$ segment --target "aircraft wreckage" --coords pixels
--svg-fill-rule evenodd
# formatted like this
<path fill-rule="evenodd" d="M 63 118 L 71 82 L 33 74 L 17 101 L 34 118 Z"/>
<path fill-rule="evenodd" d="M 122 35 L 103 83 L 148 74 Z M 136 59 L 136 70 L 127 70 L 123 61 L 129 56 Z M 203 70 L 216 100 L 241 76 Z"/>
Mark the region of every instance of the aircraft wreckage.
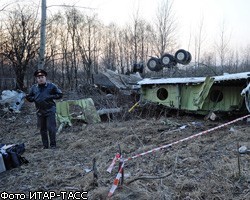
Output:
<path fill-rule="evenodd" d="M 223 112 L 244 113 L 250 112 L 250 87 L 249 83 L 250 79 L 250 72 L 241 72 L 243 73 L 226 74 L 218 76 L 202 77 L 171 78 L 146 78 L 138 82 L 140 86 L 140 105 L 149 102 L 163 105 L 169 108 L 189 112 L 206 115 L 212 112 L 217 113 Z M 185 65 L 191 61 L 191 54 L 187 51 L 180 49 L 173 56 L 169 54 L 165 54 L 160 58 L 151 57 L 148 61 L 147 66 L 152 71 L 159 71 L 164 67 L 173 68 L 177 63 Z"/>
<path fill-rule="evenodd" d="M 140 103 L 150 102 L 160 104 L 168 107 L 172 109 L 177 109 L 185 111 L 194 112 L 198 114 L 207 114 L 210 112 L 226 112 L 243 113 L 249 111 L 250 113 L 249 107 L 250 97 L 249 99 L 250 87 L 249 83 L 250 77 L 250 72 L 242 72 L 244 73 L 227 74 L 219 76 L 205 77 L 174 78 L 162 78 L 154 79 L 150 78 L 144 79 L 138 82 L 141 87 Z"/>

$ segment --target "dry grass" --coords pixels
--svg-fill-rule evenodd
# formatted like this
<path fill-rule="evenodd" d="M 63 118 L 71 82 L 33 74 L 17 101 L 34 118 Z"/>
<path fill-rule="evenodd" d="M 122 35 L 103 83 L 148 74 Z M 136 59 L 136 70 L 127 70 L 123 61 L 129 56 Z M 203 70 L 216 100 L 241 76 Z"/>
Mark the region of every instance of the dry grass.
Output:
<path fill-rule="evenodd" d="M 13 192 L 22 192 L 27 194 L 31 191 L 88 191 L 89 199 L 106 199 L 118 170 L 117 164 L 111 174 L 105 171 L 118 151 L 118 145 L 120 145 L 123 155 L 126 158 L 162 145 L 170 143 L 216 126 L 228 120 L 224 119 L 217 122 L 207 122 L 196 117 L 189 116 L 152 118 L 148 119 L 137 117 L 128 121 L 117 120 L 84 126 L 80 123 L 75 124 L 71 127 L 67 127 L 57 136 L 58 150 L 42 150 L 40 135 L 37 133 L 35 115 L 26 107 L 21 114 L 15 114 L 15 121 L 10 120 L 11 115 L 3 117 L 0 122 L 0 131 L 1 143 L 25 143 L 27 149 L 23 155 L 29 160 L 29 164 L 1 173 L 0 191 Z M 148 155 L 128 161 L 125 165 L 124 172 L 125 176 L 124 184 L 117 189 L 111 199 L 117 200 L 122 199 L 140 200 L 145 199 L 201 200 L 230 199 L 239 200 L 248 199 L 250 195 L 250 171 L 249 167 L 250 155 L 240 155 L 240 175 L 237 148 L 238 143 L 250 147 L 249 123 L 243 122 L 238 122 L 233 125 L 202 136 L 193 140 L 187 141 Z M 202 126 L 189 126 L 181 131 L 173 131 L 182 125 L 189 124 L 194 121 L 199 122 Z M 97 176 L 97 186 L 94 182 L 92 169 L 93 165 L 93 158 L 96 158 Z M 156 177 L 147 179 L 140 179 L 140 177 Z M 133 182 L 128 182 L 136 178 Z"/>

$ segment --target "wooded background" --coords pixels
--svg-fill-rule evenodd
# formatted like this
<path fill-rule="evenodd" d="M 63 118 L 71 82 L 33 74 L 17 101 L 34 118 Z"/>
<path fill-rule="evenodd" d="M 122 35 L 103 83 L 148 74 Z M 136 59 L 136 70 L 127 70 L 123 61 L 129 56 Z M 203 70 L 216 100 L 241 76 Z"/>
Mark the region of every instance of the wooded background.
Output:
<path fill-rule="evenodd" d="M 173 6 L 174 1 L 162 1 L 155 15 L 156 19 L 153 24 L 141 19 L 138 13 L 134 14 L 133 19 L 130 24 L 122 27 L 112 23 L 108 26 L 103 24 L 94 11 L 90 14 L 76 7 L 66 7 L 62 10 L 56 13 L 49 13 L 46 20 L 46 35 L 45 64 L 44 68 L 49 74 L 48 79 L 57 84 L 62 88 L 70 90 L 75 90 L 81 84 L 91 84 L 93 75 L 101 72 L 106 69 L 110 69 L 118 72 L 122 74 L 128 74 L 133 72 L 133 66 L 135 63 L 144 65 L 143 77 L 156 76 L 174 77 L 216 75 L 220 75 L 225 72 L 230 73 L 249 71 L 250 67 L 250 46 L 241 50 L 241 52 L 230 47 L 230 37 L 223 23 L 217 39 L 213 43 L 214 48 L 205 50 L 204 45 L 206 41 L 206 34 L 204 30 L 204 20 L 202 17 L 197 25 L 197 32 L 190 33 L 190 38 L 189 45 L 187 49 L 192 55 L 192 62 L 187 66 L 178 65 L 174 68 L 168 69 L 166 68 L 159 72 L 151 72 L 146 66 L 147 60 L 152 56 L 156 56 L 160 57 L 166 52 L 174 55 L 177 50 L 182 48 L 178 42 L 181 35 L 178 31 L 178 27 Z M 40 31 L 41 25 L 40 10 L 40 6 L 25 3 L 17 3 L 3 6 L 0 10 L 0 72 L 1 88 L 25 90 L 34 83 L 33 72 L 38 68 L 40 41 Z M 188 49 L 195 49 L 192 52 Z"/>

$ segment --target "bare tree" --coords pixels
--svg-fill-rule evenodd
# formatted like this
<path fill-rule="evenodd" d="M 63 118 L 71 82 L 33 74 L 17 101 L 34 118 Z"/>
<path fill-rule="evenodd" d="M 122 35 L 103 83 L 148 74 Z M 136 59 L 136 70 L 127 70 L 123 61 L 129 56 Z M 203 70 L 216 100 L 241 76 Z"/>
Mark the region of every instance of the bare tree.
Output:
<path fill-rule="evenodd" d="M 62 79 L 61 81 L 63 86 L 65 87 L 66 85 L 69 86 L 70 78 L 69 73 L 66 72 L 69 72 L 69 64 L 70 66 L 69 60 L 71 60 L 67 57 L 69 57 L 68 53 L 69 49 L 68 39 L 69 41 L 69 33 L 66 31 L 65 33 L 65 25 L 64 27 L 62 23 L 59 35 L 60 41 L 60 51 L 62 55 L 61 66 L 61 73 Z"/>
<path fill-rule="evenodd" d="M 243 55 L 242 61 L 241 64 L 241 70 L 244 71 L 249 71 L 250 67 L 250 45 L 248 45 L 245 49 Z"/>
<path fill-rule="evenodd" d="M 174 1 L 172 0 L 164 0 L 166 1 L 162 1 L 160 5 L 158 6 L 158 10 L 156 16 L 157 17 L 156 24 L 156 34 L 155 36 L 156 40 L 155 42 L 156 48 L 161 57 L 166 51 L 172 51 L 176 44 L 176 40 L 175 36 L 177 27 L 176 19 L 175 19 L 173 7 Z"/>
<path fill-rule="evenodd" d="M 138 34 L 140 39 L 140 43 L 139 58 L 140 64 L 146 65 L 145 64 L 147 61 L 148 52 L 150 39 L 150 34 L 151 26 L 144 20 L 140 20 L 139 25 Z"/>
<path fill-rule="evenodd" d="M 212 51 L 208 52 L 206 50 L 201 58 L 200 67 L 203 67 L 203 69 L 199 70 L 196 71 L 200 71 L 200 75 L 203 76 L 214 76 L 218 75 L 216 68 L 216 57 L 215 52 Z"/>
<path fill-rule="evenodd" d="M 194 41 L 195 47 L 195 76 L 196 74 L 196 68 L 199 68 L 201 58 L 202 46 L 204 42 L 205 38 L 204 31 L 204 17 L 202 14 L 202 18 L 201 16 L 198 28 L 198 33 L 195 37 L 195 43 Z"/>
<path fill-rule="evenodd" d="M 128 73 L 128 69 L 125 73 L 126 60 L 125 57 L 126 54 L 125 53 L 126 49 L 125 42 L 124 38 L 126 34 L 125 32 L 120 30 L 118 33 L 118 39 L 117 43 L 118 47 L 118 62 L 120 66 L 120 70 L 122 74 Z"/>
<path fill-rule="evenodd" d="M 2 11 L 5 11 L 6 8 L 13 4 L 17 3 L 18 1 L 18 0 L 15 2 L 9 2 L 5 4 L 4 3 L 0 9 L 0 13 Z"/>
<path fill-rule="evenodd" d="M 63 62 L 61 58 L 62 53 L 61 52 L 60 46 L 61 32 L 62 27 L 64 27 L 63 22 L 63 18 L 60 12 L 56 14 L 55 13 L 52 17 L 47 19 L 48 24 L 47 22 L 46 36 L 47 34 L 46 41 L 46 49 L 45 64 L 46 70 L 51 72 L 51 76 L 50 76 L 53 82 L 57 81 L 54 79 L 57 77 L 56 74 L 59 70 L 58 66 L 57 66 L 59 62 Z M 65 30 L 64 33 L 65 35 Z"/>
<path fill-rule="evenodd" d="M 131 28 L 132 34 L 131 32 L 132 36 L 132 42 L 131 46 L 133 50 L 133 62 L 136 63 L 138 62 L 138 55 L 139 41 L 140 43 L 139 38 L 139 26 L 140 22 L 139 15 L 139 10 L 136 10 L 138 11 L 134 14 L 133 19 L 133 23 Z"/>
<path fill-rule="evenodd" d="M 96 17 L 97 18 L 95 14 L 92 15 L 86 15 L 84 20 L 82 24 L 81 25 L 80 30 L 78 33 L 77 40 L 78 50 L 80 54 L 82 64 L 83 64 L 84 71 L 86 75 L 86 79 L 88 83 L 92 83 L 92 76 L 95 69 L 97 72 L 98 68 L 97 66 L 99 54 L 101 41 L 102 36 L 99 27 L 102 25 L 97 21 Z"/>
<path fill-rule="evenodd" d="M 118 25 L 111 23 L 105 30 L 104 45 L 103 51 L 103 55 L 102 59 L 106 69 L 116 70 L 118 65 L 118 59 L 119 59 L 117 55 L 118 55 L 118 38 L 119 30 L 117 26 Z"/>
<path fill-rule="evenodd" d="M 39 32 L 39 26 L 36 20 L 34 13 L 32 13 L 30 8 L 26 7 L 21 7 L 19 6 L 10 12 L 8 16 L 8 20 L 6 21 L 5 26 L 7 29 L 6 35 L 4 43 L 3 55 L 9 59 L 15 72 L 16 78 L 17 88 L 24 89 L 24 77 L 28 66 L 30 61 L 36 56 L 39 48 L 37 37 Z"/>
<path fill-rule="evenodd" d="M 143 18 L 142 20 L 139 16 L 139 12 L 137 10 L 137 12 L 134 16 L 133 20 L 133 24 L 131 28 L 132 32 L 131 33 L 131 41 L 132 41 L 131 45 L 133 52 L 133 61 L 131 64 L 132 67 L 132 64 L 142 64 L 146 63 L 146 61 L 148 54 L 148 47 L 150 43 L 150 36 L 153 31 L 152 32 L 152 28 Z"/>
<path fill-rule="evenodd" d="M 5 34 L 3 30 L 3 25 L 1 21 L 0 30 L 0 60 L 1 70 L 1 74 L 4 78 L 5 74 L 4 65 L 4 58 L 6 58 L 2 55 L 4 54 L 2 53 L 4 48 L 3 47 L 5 46 L 3 46 Z"/>
<path fill-rule="evenodd" d="M 133 54 L 134 56 L 131 46 L 132 41 L 131 36 L 131 26 L 127 26 L 127 27 L 120 30 L 119 32 L 119 36 L 118 45 L 119 49 L 120 63 L 124 63 L 122 64 L 121 65 L 121 72 L 124 73 L 128 73 L 128 75 L 131 71 L 131 63 L 132 63 L 134 58 L 130 55 Z"/>
<path fill-rule="evenodd" d="M 198 45 L 197 49 L 198 48 L 197 52 L 198 56 L 197 54 L 197 59 L 198 67 L 199 67 L 201 52 L 203 41 L 204 41 L 203 36 L 203 30 L 204 26 L 203 28 L 204 22 L 204 17 L 203 15 L 200 21 L 199 28 L 198 41 Z"/>
<path fill-rule="evenodd" d="M 71 42 L 70 42 L 72 46 L 71 47 L 72 51 L 71 52 L 72 59 L 71 60 L 71 74 L 72 72 L 71 79 L 72 77 L 71 82 L 74 83 L 74 84 L 75 85 L 71 84 L 72 88 L 74 87 L 77 88 L 78 84 L 78 79 L 77 74 L 78 70 L 77 61 L 77 56 L 76 41 L 77 37 L 78 27 L 82 20 L 82 16 L 78 10 L 74 8 L 70 8 L 70 9 L 66 11 L 67 24 L 68 28 L 67 29 L 71 37 Z"/>
<path fill-rule="evenodd" d="M 219 41 L 215 44 L 216 46 L 217 51 L 219 55 L 219 57 L 221 68 L 221 72 L 222 74 L 225 70 L 225 63 L 226 57 L 229 51 L 230 38 L 227 33 L 226 31 L 225 22 L 226 21 L 223 21 L 221 26 L 219 36 L 218 34 L 219 38 Z"/>

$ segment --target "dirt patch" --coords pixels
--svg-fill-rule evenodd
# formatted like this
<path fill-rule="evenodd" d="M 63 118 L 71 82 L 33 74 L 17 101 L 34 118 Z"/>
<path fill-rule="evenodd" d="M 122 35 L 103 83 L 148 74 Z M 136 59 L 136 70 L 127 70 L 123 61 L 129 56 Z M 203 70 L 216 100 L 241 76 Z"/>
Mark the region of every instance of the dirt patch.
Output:
<path fill-rule="evenodd" d="M 237 117 L 221 118 L 215 122 L 205 121 L 202 117 L 186 115 L 178 116 L 164 112 L 156 114 L 151 110 L 142 110 L 133 114 L 125 113 L 121 116 L 114 116 L 111 120 L 97 124 L 86 124 L 75 121 L 72 127 L 67 127 L 57 136 L 58 150 L 42 149 L 41 140 L 37 127 L 33 104 L 26 103 L 19 114 L 6 114 L 0 117 L 0 133 L 1 143 L 25 143 L 26 150 L 23 155 L 30 163 L 1 173 L 0 191 L 29 194 L 36 191 L 53 191 L 58 194 L 63 191 L 72 192 L 79 192 L 88 191 L 88 199 L 106 199 L 118 171 L 118 162 L 111 174 L 106 171 L 115 155 L 119 150 L 119 144 L 122 151 L 123 157 L 127 158 L 163 145 L 168 144 L 209 129 L 229 121 Z M 118 187 L 111 199 L 186 199 L 249 199 L 250 193 L 250 154 L 238 155 L 237 150 L 239 145 L 245 145 L 250 147 L 249 123 L 243 120 L 193 139 L 174 145 L 170 147 L 126 162 L 124 168 L 124 184 Z M 94 180 L 92 171 L 94 157 L 96 160 L 97 180 Z M 52 199 L 62 199 L 60 196 Z M 186 125 L 184 129 L 179 128 Z"/>

